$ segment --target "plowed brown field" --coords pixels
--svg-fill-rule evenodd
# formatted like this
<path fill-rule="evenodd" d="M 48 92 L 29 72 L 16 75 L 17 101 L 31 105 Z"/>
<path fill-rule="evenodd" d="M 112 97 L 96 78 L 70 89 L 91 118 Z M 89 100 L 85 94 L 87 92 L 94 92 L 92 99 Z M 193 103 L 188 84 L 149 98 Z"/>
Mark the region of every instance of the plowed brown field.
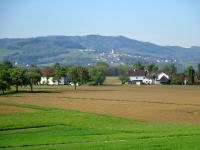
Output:
<path fill-rule="evenodd" d="M 29 104 L 34 105 L 45 106 L 55 108 L 63 108 L 70 109 L 87 112 L 92 112 L 115 116 L 124 117 L 139 120 L 158 122 L 177 122 L 200 123 L 200 87 L 196 86 L 137 86 L 132 85 L 118 86 L 101 86 L 97 87 L 91 86 L 84 86 L 78 87 L 78 91 L 70 91 L 68 86 L 64 92 L 63 87 L 61 92 L 53 93 L 32 93 L 19 94 L 6 97 L 0 97 L 0 102 L 13 102 L 23 104 Z"/>

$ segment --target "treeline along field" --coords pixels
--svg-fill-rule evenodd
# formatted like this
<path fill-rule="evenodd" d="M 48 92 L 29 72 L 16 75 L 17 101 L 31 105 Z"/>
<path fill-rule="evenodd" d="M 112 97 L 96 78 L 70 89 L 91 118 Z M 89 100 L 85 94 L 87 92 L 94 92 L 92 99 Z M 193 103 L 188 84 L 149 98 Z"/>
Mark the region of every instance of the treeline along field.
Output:
<path fill-rule="evenodd" d="M 32 93 L 33 91 L 33 85 L 38 85 L 40 82 L 42 76 L 46 77 L 47 79 L 53 76 L 53 80 L 58 82 L 59 85 L 60 80 L 63 76 L 67 77 L 69 81 L 73 83 L 76 91 L 76 89 L 77 85 L 89 83 L 91 85 L 102 85 L 105 80 L 105 74 L 108 66 L 104 63 L 98 63 L 94 66 L 86 67 L 80 65 L 74 66 L 67 66 L 63 67 L 59 65 L 61 64 L 56 63 L 54 66 L 50 67 L 39 68 L 33 65 L 34 66 L 29 66 L 25 68 L 14 66 L 8 61 L 6 61 L 1 64 L 0 65 L 0 90 L 2 91 L 3 95 L 5 91 L 10 89 L 11 86 L 14 86 L 16 88 L 16 92 L 18 92 L 19 85 L 20 86 L 30 86 L 31 90 Z"/>
<path fill-rule="evenodd" d="M 18 92 L 18 88 L 24 86 L 30 86 L 31 92 L 33 92 L 33 85 L 39 85 L 40 83 L 41 77 L 46 77 L 48 82 L 48 78 L 53 77 L 53 81 L 57 81 L 59 86 L 60 79 L 65 76 L 68 80 L 68 83 L 72 83 L 76 91 L 77 85 L 82 85 L 86 84 L 91 85 L 103 85 L 106 78 L 106 76 L 118 76 L 122 84 L 128 83 L 129 81 L 128 70 L 148 70 L 148 78 L 155 80 L 158 72 L 164 71 L 169 73 L 171 77 L 170 82 L 172 84 L 181 84 L 179 85 L 185 84 L 185 80 L 186 82 L 191 85 L 200 83 L 200 63 L 198 68 L 199 69 L 195 71 L 192 66 L 188 67 L 185 71 L 181 73 L 177 71 L 177 67 L 173 64 L 162 67 L 160 67 L 155 64 L 146 64 L 138 62 L 116 67 L 110 66 L 103 62 L 99 62 L 95 65 L 91 66 L 83 66 L 79 65 L 71 66 L 62 66 L 57 63 L 50 67 L 45 67 L 39 68 L 35 66 L 28 66 L 24 68 L 13 66 L 10 61 L 6 61 L 0 64 L 0 89 L 4 95 L 4 91 L 9 91 L 11 86 L 13 86 L 16 88 L 16 92 Z"/>

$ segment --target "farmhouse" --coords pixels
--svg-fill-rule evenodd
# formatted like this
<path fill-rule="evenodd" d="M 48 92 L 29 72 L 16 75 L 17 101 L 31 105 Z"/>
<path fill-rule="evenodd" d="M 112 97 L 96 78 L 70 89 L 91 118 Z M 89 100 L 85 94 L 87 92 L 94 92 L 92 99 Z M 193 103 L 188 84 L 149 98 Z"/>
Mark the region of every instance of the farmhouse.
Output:
<path fill-rule="evenodd" d="M 150 84 L 152 82 L 148 77 L 148 71 L 144 70 L 129 70 L 128 74 L 129 76 L 129 82 L 135 84 L 139 85 L 142 84 Z"/>
<path fill-rule="evenodd" d="M 41 77 L 40 84 L 44 85 L 42 84 L 49 85 L 64 85 L 68 84 L 68 81 L 66 77 L 60 77 L 62 78 L 58 81 L 60 82 L 53 80 L 53 77 L 48 77 L 50 78 L 45 77 Z"/>
<path fill-rule="evenodd" d="M 166 72 L 161 72 L 157 74 L 157 77 L 155 81 L 155 84 L 170 84 L 171 78 L 170 73 Z"/>

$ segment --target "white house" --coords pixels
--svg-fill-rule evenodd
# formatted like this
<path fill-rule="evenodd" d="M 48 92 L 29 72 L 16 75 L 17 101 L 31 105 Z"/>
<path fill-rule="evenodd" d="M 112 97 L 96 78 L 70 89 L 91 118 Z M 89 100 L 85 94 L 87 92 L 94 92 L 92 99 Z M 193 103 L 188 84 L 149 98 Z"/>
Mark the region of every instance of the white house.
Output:
<path fill-rule="evenodd" d="M 148 71 L 144 70 L 129 70 L 128 74 L 129 76 L 129 82 L 132 83 L 139 85 L 142 84 L 151 84 L 152 82 L 152 80 L 148 78 Z"/>
<path fill-rule="evenodd" d="M 54 81 L 52 76 L 51 78 L 50 76 L 47 80 L 47 77 L 41 77 L 40 84 L 43 85 L 43 84 L 47 85 L 45 84 L 50 85 L 65 85 L 69 82 L 68 81 L 66 77 L 61 77 L 60 81 L 59 79 L 59 84 L 58 81 Z"/>
<path fill-rule="evenodd" d="M 170 74 L 166 72 L 160 72 L 160 74 L 159 72 L 155 81 L 155 84 L 169 84 L 171 79 Z"/>

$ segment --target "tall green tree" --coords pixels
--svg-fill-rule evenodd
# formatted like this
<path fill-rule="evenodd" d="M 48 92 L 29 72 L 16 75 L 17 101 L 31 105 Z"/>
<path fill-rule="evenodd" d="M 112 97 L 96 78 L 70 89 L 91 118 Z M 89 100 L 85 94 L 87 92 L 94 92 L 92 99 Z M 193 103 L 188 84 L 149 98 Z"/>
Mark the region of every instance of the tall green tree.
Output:
<path fill-rule="evenodd" d="M 197 76 L 200 81 L 200 64 L 198 64 L 198 69 Z"/>
<path fill-rule="evenodd" d="M 104 62 L 97 62 L 95 66 L 95 68 L 98 68 L 98 70 L 101 70 L 106 73 L 108 71 L 109 67 L 110 66 L 106 63 Z"/>
<path fill-rule="evenodd" d="M 185 71 L 185 75 L 188 80 L 188 84 L 193 84 L 194 83 L 195 71 L 193 67 L 191 66 L 189 66 Z"/>
<path fill-rule="evenodd" d="M 25 79 L 24 74 L 24 70 L 20 68 L 16 67 L 15 67 L 11 69 L 10 68 L 10 73 L 12 85 L 16 87 L 16 92 L 18 92 L 18 87 L 21 85 L 23 85 L 24 77 Z"/>
<path fill-rule="evenodd" d="M 73 81 L 75 91 L 77 88 L 77 83 L 78 85 L 81 81 L 81 73 L 80 75 L 81 69 L 80 71 L 81 67 L 79 66 L 73 66 L 68 68 L 67 76 L 72 83 Z"/>
<path fill-rule="evenodd" d="M 7 60 L 5 62 L 4 60 L 2 64 L 0 64 L 0 68 L 1 67 L 8 69 L 12 68 L 13 66 L 11 62 Z"/>
<path fill-rule="evenodd" d="M 149 72 L 149 76 L 151 79 L 155 79 L 157 74 L 158 69 L 159 69 L 157 65 L 155 64 L 148 64 L 146 67 L 146 68 Z"/>
<path fill-rule="evenodd" d="M 171 80 L 171 84 L 176 84 L 180 85 L 184 84 L 185 77 L 184 73 L 174 73 L 172 76 Z"/>
<path fill-rule="evenodd" d="M 90 68 L 89 69 L 90 80 L 93 85 L 102 85 L 104 82 L 106 77 L 105 76 L 105 70 L 100 67 L 96 66 L 94 66 Z"/>
<path fill-rule="evenodd" d="M 7 70 L 4 68 L 0 67 L 0 89 L 4 95 L 4 91 L 10 89 L 10 84 L 11 80 L 10 79 L 10 75 L 8 71 L 9 70 Z"/>
<path fill-rule="evenodd" d="M 80 75 L 81 77 L 80 78 L 81 84 L 86 84 L 89 80 L 89 73 L 88 68 L 83 67 L 81 68 L 80 69 Z"/>
<path fill-rule="evenodd" d="M 121 84 L 124 84 L 128 82 L 129 80 L 128 73 L 124 73 L 120 75 L 119 78 L 121 82 Z"/>
<path fill-rule="evenodd" d="M 32 93 L 33 91 L 33 85 L 36 85 L 40 80 L 42 75 L 41 74 L 40 70 L 38 68 L 34 67 L 31 67 L 25 70 L 25 83 L 23 84 L 26 84 L 30 86 L 31 90 Z"/>
<path fill-rule="evenodd" d="M 58 82 L 58 84 L 59 84 L 61 77 L 65 76 L 64 75 L 64 71 L 62 67 L 61 67 L 59 63 L 56 63 L 54 66 L 54 75 L 53 80 Z"/>
<path fill-rule="evenodd" d="M 165 67 L 161 70 L 164 71 L 168 72 L 172 75 L 177 73 L 177 68 L 175 64 L 171 64 L 169 65 L 163 66 Z"/>
<path fill-rule="evenodd" d="M 144 70 L 146 66 L 144 65 L 146 64 L 139 62 L 137 62 L 133 64 L 132 65 L 131 69 L 132 68 L 136 70 Z"/>
<path fill-rule="evenodd" d="M 8 90 L 9 88 L 10 90 L 11 81 L 10 74 L 9 70 L 13 67 L 12 63 L 9 61 L 5 61 L 1 63 L 0 66 L 0 89 L 4 95 L 4 91 Z"/>
<path fill-rule="evenodd" d="M 122 69 L 121 67 L 119 78 L 122 84 L 124 84 L 129 81 L 128 72 L 128 68 L 124 67 Z"/>
<path fill-rule="evenodd" d="M 96 65 L 96 67 L 104 69 L 106 72 L 109 67 L 109 65 L 105 62 L 97 62 Z"/>

